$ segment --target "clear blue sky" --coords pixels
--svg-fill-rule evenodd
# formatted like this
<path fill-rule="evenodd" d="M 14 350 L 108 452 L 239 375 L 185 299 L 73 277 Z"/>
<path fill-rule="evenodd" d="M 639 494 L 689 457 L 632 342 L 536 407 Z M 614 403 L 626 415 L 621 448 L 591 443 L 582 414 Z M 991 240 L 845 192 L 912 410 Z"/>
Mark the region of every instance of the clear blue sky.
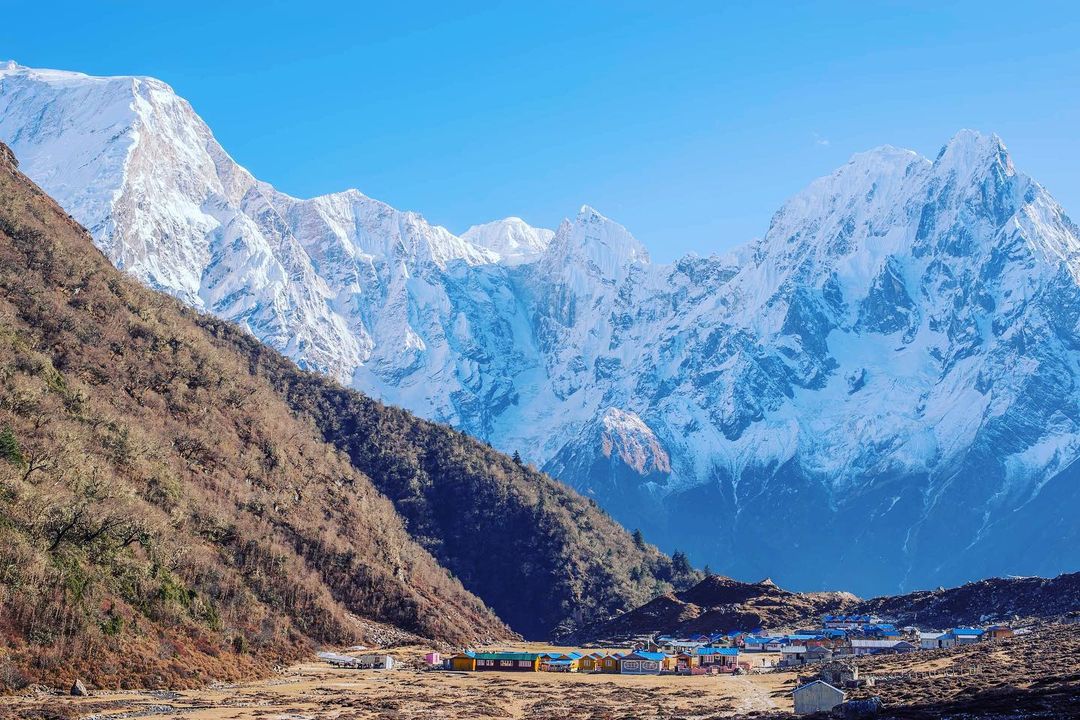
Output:
<path fill-rule="evenodd" d="M 145 74 L 162 78 L 193 103 L 229 152 L 257 175 L 291 194 L 306 196 L 353 187 L 458 231 L 474 223 L 513 214 L 549 227 L 587 202 L 626 225 L 663 261 L 691 250 L 706 255 L 763 234 L 780 202 L 812 180 L 841 164 L 854 152 L 889 142 L 931 155 L 961 126 L 998 132 L 1018 165 L 1048 187 L 1076 216 L 1080 212 L 1080 12 L 1073 3 L 776 3 L 558 2 L 456 3 L 187 2 L 177 3 L 61 3 L 0 0 L 0 56 L 25 64 L 103 74 Z"/>

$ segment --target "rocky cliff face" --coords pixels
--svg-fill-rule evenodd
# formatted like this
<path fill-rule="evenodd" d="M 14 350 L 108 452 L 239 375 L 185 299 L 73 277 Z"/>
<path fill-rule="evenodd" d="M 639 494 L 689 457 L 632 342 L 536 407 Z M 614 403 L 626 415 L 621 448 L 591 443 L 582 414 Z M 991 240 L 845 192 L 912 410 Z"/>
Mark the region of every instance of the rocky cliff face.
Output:
<path fill-rule="evenodd" d="M 11 143 L 27 171 L 87 226 L 110 259 L 150 284 L 239 324 L 304 365 L 525 456 L 607 505 L 624 524 L 738 577 L 771 575 L 790 587 L 843 587 L 868 594 L 1010 572 L 1052 574 L 1079 564 L 1077 455 L 1080 232 L 1043 188 L 1014 168 L 1000 139 L 962 130 L 933 160 L 888 146 L 864 153 L 786 202 L 761 239 L 725 257 L 687 257 L 671 265 L 656 265 L 629 231 L 587 206 L 552 233 L 513 219 L 472 228 L 461 237 L 353 191 L 303 201 L 282 195 L 232 162 L 188 105 L 159 80 L 93 77 L 8 66 L 0 72 L 0 138 Z"/>

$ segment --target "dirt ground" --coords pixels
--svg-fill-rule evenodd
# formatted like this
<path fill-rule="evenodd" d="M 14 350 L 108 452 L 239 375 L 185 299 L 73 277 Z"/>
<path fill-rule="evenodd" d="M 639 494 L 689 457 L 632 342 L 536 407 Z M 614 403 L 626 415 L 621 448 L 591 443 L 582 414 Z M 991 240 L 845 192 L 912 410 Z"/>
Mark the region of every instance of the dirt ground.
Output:
<path fill-rule="evenodd" d="M 367 671 L 333 668 L 317 661 L 292 666 L 265 680 L 186 691 L 97 692 L 91 698 L 31 697 L 0 699 L 10 717 L 47 718 L 85 718 L 89 720 L 127 720 L 137 718 L 183 718 L 187 720 L 311 720 L 329 718 L 338 720 L 572 718 L 595 720 L 674 718 L 719 718 L 790 711 L 794 673 L 766 674 L 733 677 L 627 676 L 604 674 L 509 673 L 471 673 L 423 670 L 417 667 L 420 649 L 393 652 L 406 666 L 392 671 Z"/>
<path fill-rule="evenodd" d="M 43 693 L 0 698 L 0 720 L 133 720 L 139 718 L 182 718 L 186 720 L 441 720 L 533 719 L 552 720 L 713 720 L 748 716 L 760 720 L 792 717 L 791 694 L 800 672 L 780 672 L 733 676 L 631 676 L 592 674 L 447 672 L 422 670 L 423 647 L 393 649 L 401 667 L 392 671 L 367 671 L 333 668 L 317 660 L 287 667 L 267 679 L 187 691 L 95 691 L 91 698 L 74 698 Z M 951 649 L 856 659 L 862 675 L 875 677 L 876 685 L 849 691 L 849 698 L 881 697 L 885 704 L 882 720 L 928 720 L 944 718 L 1080 718 L 1080 625 L 1050 626 L 1024 637 Z M 547 646 L 534 645 L 523 648 L 500 648 L 539 651 Z M 805 678 L 816 670 L 810 666 L 800 669 Z M 743 659 L 761 661 L 749 653 Z"/>

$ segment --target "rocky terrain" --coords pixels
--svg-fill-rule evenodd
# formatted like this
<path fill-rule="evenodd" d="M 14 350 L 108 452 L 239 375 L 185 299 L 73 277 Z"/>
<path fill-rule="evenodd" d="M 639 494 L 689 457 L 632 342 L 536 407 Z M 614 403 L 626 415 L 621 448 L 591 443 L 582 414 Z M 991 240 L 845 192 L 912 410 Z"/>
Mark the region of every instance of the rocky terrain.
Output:
<path fill-rule="evenodd" d="M 521 456 L 596 500 L 627 527 L 737 578 L 770 577 L 800 591 L 844 587 L 866 597 L 1005 574 L 1054 575 L 1080 566 L 1078 455 L 1079 449 L 1080 231 L 1047 191 L 1016 167 L 998 137 L 962 130 L 933 158 L 886 146 L 862 154 L 785 202 L 759 239 L 724 257 L 689 257 L 658 265 L 630 231 L 586 205 L 553 231 L 530 227 L 516 218 L 478 225 L 459 235 L 352 190 L 305 200 L 286 196 L 235 163 L 188 103 L 157 79 L 138 77 L 98 78 L 7 63 L 0 68 L 0 136 L 23 158 L 25 170 L 85 226 L 114 265 L 195 307 L 227 319 L 300 364 Z"/>
<path fill-rule="evenodd" d="M 1080 716 L 1080 624 L 1050 626 L 1025 636 L 950 649 L 900 655 L 860 658 L 857 662 L 861 675 L 872 675 L 879 679 L 873 687 L 861 688 L 851 693 L 853 699 L 877 695 L 884 702 L 885 710 L 881 717 L 928 720 L 942 718 L 1065 718 Z"/>
<path fill-rule="evenodd" d="M 989 622 L 1032 619 L 1073 620 L 1080 619 L 1080 573 L 1070 573 L 1047 579 L 1038 577 L 1016 578 L 991 578 L 974 582 L 955 588 L 916 592 L 900 596 L 875 598 L 858 603 L 856 612 L 876 614 L 893 618 L 900 624 L 917 624 L 942 629 L 956 626 L 981 625 Z"/>
<path fill-rule="evenodd" d="M 709 577 L 685 591 L 664 593 L 638 608 L 608 621 L 593 623 L 581 629 L 575 637 L 580 641 L 602 643 L 660 633 L 679 636 L 740 631 L 790 629 L 802 626 L 817 627 L 823 614 L 875 614 L 901 625 L 914 624 L 924 628 L 946 629 L 959 626 L 982 625 L 994 622 L 1036 621 L 1049 622 L 1080 619 L 1080 572 L 1051 578 L 992 578 L 953 588 L 861 600 L 848 592 L 797 593 L 783 590 L 768 580 L 757 583 L 744 583 L 720 576 Z"/>
<path fill-rule="evenodd" d="M 342 671 L 311 663 L 285 668 L 270 681 L 232 684 L 197 691 L 100 693 L 86 699 L 42 695 L 17 698 L 0 707 L 0 720 L 35 720 L 116 719 L 146 716 L 180 717 L 195 720 L 254 720 L 267 717 L 302 717 L 314 720 L 525 720 L 536 717 L 552 720 L 597 718 L 615 720 L 680 717 L 689 719 L 745 717 L 792 706 L 782 687 L 788 677 L 762 676 L 718 679 L 706 678 L 637 677 L 541 673 L 460 673 L 428 672 L 412 668 L 386 673 Z"/>
<path fill-rule="evenodd" d="M 609 621 L 592 624 L 583 628 L 576 637 L 579 641 L 603 643 L 660 633 L 679 636 L 702 633 L 706 634 L 761 629 L 791 627 L 826 613 L 842 612 L 858 600 L 850 593 L 796 593 L 783 590 L 768 579 L 758 583 L 745 583 L 719 576 L 710 576 L 686 591 L 664 593 L 644 605 Z"/>

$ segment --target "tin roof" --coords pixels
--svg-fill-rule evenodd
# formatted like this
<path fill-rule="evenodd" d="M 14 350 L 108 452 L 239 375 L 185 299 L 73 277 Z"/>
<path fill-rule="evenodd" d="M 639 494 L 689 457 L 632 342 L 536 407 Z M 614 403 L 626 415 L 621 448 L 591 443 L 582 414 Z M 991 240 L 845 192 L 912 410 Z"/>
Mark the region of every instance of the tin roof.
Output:
<path fill-rule="evenodd" d="M 778 642 L 782 638 L 767 636 L 748 636 L 744 639 L 744 643 L 754 644 L 756 643 L 765 644 Z"/>
<path fill-rule="evenodd" d="M 816 680 L 796 688 L 792 693 L 799 693 L 806 689 L 819 684 L 823 685 L 841 697 L 846 697 L 846 692 L 822 680 Z"/>
<path fill-rule="evenodd" d="M 517 660 L 534 661 L 540 656 L 536 653 L 516 652 L 485 652 L 472 654 L 476 659 L 491 660 Z"/>
<path fill-rule="evenodd" d="M 704 647 L 702 648 L 697 648 L 694 652 L 698 655 L 715 655 L 738 656 L 738 648 L 726 648 Z"/>

